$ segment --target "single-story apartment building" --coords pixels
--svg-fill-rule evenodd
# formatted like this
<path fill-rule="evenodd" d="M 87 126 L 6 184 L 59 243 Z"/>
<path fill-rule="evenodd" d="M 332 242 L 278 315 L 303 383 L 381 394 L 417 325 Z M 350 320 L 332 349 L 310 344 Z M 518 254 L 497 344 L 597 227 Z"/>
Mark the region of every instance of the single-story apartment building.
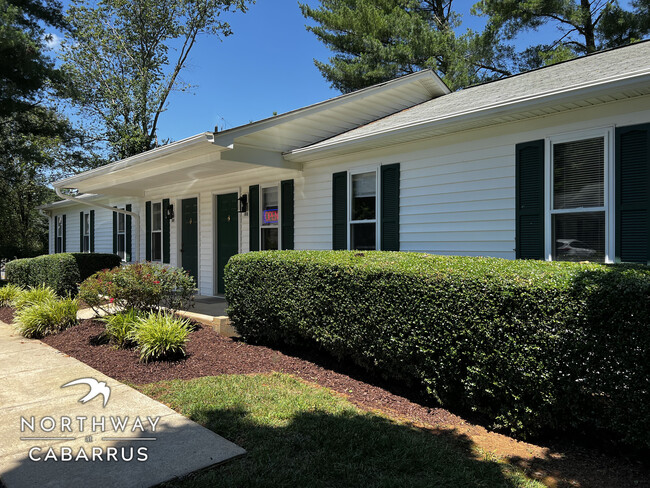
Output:
<path fill-rule="evenodd" d="M 55 189 L 76 189 L 76 194 L 42 208 L 50 218 L 50 253 L 77 251 L 118 253 L 125 261 L 148 260 L 184 267 L 196 277 L 201 295 L 223 294 L 223 268 L 235 253 L 269 249 L 379 249 L 476 256 L 650 263 L 650 42 L 641 42 L 453 92 L 431 71 L 423 71 L 276 116 L 220 132 L 207 132 L 52 183 Z"/>

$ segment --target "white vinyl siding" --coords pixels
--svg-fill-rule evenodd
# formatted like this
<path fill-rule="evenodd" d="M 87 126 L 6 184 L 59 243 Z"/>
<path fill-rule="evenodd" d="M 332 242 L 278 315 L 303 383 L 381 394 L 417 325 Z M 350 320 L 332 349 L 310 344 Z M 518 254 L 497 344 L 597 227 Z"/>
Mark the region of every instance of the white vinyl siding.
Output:
<path fill-rule="evenodd" d="M 105 204 L 121 206 L 133 202 L 133 211 L 140 213 L 140 256 L 143 261 L 146 255 L 144 202 L 169 198 L 177 216 L 170 224 L 170 265 L 179 265 L 178 234 L 180 227 L 180 200 L 198 196 L 199 227 L 199 293 L 212 296 L 214 289 L 214 194 L 234 192 L 248 194 L 250 185 L 270 186 L 286 179 L 293 179 L 295 187 L 295 249 L 332 249 L 332 174 L 341 171 L 354 172 L 387 164 L 400 163 L 400 250 L 447 254 L 515 258 L 515 145 L 522 142 L 538 140 L 582 130 L 629 125 L 650 121 L 650 97 L 637 100 L 611 103 L 606 106 L 587 108 L 527 121 L 498 125 L 442 137 L 432 137 L 415 142 L 307 162 L 300 171 L 261 167 L 239 172 L 146 190 L 144 197 L 100 200 Z M 95 252 L 112 252 L 112 212 L 96 207 L 95 222 Z M 76 249 L 79 239 L 78 214 L 88 209 L 81 204 L 56 210 L 56 214 L 67 213 L 67 250 Z M 249 215 L 239 213 L 239 251 L 249 251 Z M 133 236 L 137 232 L 134 221 Z"/>

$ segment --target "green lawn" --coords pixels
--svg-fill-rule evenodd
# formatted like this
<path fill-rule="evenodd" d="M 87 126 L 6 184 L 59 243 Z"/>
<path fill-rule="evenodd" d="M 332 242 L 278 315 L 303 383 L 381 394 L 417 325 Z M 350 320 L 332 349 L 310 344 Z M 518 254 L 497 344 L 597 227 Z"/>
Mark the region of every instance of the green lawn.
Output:
<path fill-rule="evenodd" d="M 167 486 L 192 487 L 234 486 L 259 487 L 435 487 L 542 487 L 542 485 L 525 477 L 522 472 L 511 466 L 478 454 L 467 437 L 461 435 L 433 434 L 375 414 L 364 412 L 327 389 L 306 384 L 288 375 L 275 373 L 270 375 L 229 375 L 156 383 L 139 387 L 144 393 L 169 405 L 174 409 L 246 449 L 248 455 L 182 481 L 172 482 Z"/>

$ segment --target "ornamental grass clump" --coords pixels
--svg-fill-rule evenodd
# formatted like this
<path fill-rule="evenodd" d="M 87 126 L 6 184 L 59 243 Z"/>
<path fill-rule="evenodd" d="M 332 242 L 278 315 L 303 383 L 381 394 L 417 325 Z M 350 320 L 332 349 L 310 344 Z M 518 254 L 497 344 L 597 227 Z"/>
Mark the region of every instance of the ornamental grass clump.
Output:
<path fill-rule="evenodd" d="M 22 287 L 12 284 L 8 284 L 0 288 L 0 307 L 7 307 L 12 306 L 12 302 L 18 295 L 24 291 Z"/>
<path fill-rule="evenodd" d="M 54 290 L 48 286 L 41 285 L 37 287 L 33 287 L 15 294 L 14 298 L 12 299 L 11 306 L 18 311 L 31 306 L 51 301 L 56 301 L 57 296 Z"/>
<path fill-rule="evenodd" d="M 139 318 L 131 334 L 131 338 L 136 344 L 140 350 L 140 361 L 147 362 L 151 360 L 173 359 L 185 356 L 187 340 L 192 329 L 190 322 L 186 319 L 182 319 L 170 313 L 158 311 Z"/>
<path fill-rule="evenodd" d="M 78 305 L 76 300 L 68 298 L 58 300 L 54 298 L 50 298 L 20 309 L 16 314 L 14 321 L 15 326 L 19 333 L 25 337 L 30 338 L 40 338 L 44 336 L 58 333 L 76 324 L 77 318 Z"/>
<path fill-rule="evenodd" d="M 119 348 L 125 348 L 131 346 L 133 343 L 131 336 L 141 314 L 135 309 L 128 310 L 104 317 L 100 320 L 105 323 L 105 329 L 104 336 Z"/>

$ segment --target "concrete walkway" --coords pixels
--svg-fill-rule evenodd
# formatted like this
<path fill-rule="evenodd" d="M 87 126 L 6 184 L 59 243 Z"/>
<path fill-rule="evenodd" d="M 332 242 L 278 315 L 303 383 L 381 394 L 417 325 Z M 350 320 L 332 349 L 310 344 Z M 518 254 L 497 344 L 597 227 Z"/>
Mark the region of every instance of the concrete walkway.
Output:
<path fill-rule="evenodd" d="M 21 338 L 9 325 L 0 322 L 0 479 L 7 488 L 92 486 L 111 487 L 148 487 L 244 455 L 246 451 L 158 402 L 39 341 Z M 81 378 L 92 378 L 110 387 L 106 407 L 102 393 L 82 404 L 81 399 L 89 393 L 90 385 L 79 384 L 61 388 L 65 384 Z M 98 390 L 108 393 L 99 383 Z"/>

